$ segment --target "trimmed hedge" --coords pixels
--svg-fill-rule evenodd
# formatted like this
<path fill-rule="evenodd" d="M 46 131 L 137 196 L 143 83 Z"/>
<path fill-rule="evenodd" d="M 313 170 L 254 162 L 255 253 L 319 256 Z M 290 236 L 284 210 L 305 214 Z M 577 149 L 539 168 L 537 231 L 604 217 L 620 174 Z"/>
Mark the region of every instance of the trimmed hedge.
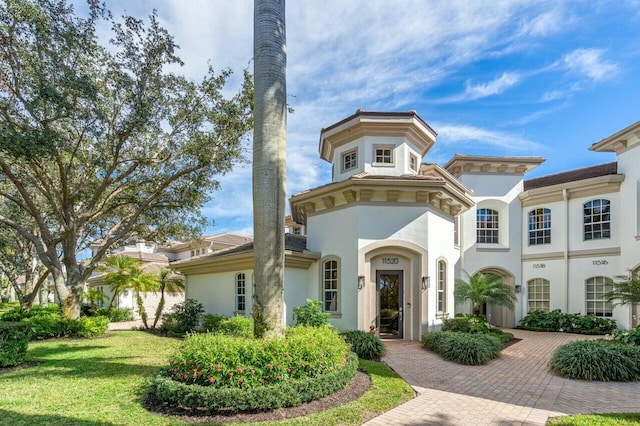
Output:
<path fill-rule="evenodd" d="M 381 339 L 377 336 L 371 333 L 360 330 L 350 330 L 339 333 L 344 337 L 346 342 L 350 345 L 352 351 L 356 353 L 359 358 L 372 360 L 378 359 L 385 354 L 385 346 Z"/>
<path fill-rule="evenodd" d="M 178 351 L 170 358 L 169 365 L 161 370 L 149 387 L 149 393 L 159 400 L 168 404 L 207 410 L 230 410 L 234 411 L 263 410 L 299 404 L 328 394 L 345 386 L 355 374 L 358 358 L 349 349 L 342 338 L 331 327 L 294 327 L 287 330 L 285 339 L 251 339 L 232 337 L 216 334 L 192 334 L 187 337 Z"/>
<path fill-rule="evenodd" d="M 612 319 L 598 317 L 591 315 L 571 314 L 563 313 L 558 309 L 549 312 L 537 311 L 531 312 L 522 319 L 520 321 L 518 328 L 527 330 L 538 331 L 563 332 L 592 335 L 602 335 L 611 334 L 616 328 L 616 322 Z"/>
<path fill-rule="evenodd" d="M 549 365 L 551 371 L 556 374 L 574 379 L 596 381 L 635 381 L 640 380 L 640 347 L 602 339 L 571 342 L 560 347 L 553 353 Z"/>
<path fill-rule="evenodd" d="M 28 343 L 30 335 L 30 329 L 28 325 L 20 322 L 0 322 L 0 367 L 7 367 L 19 365 L 23 362 L 27 352 Z"/>
<path fill-rule="evenodd" d="M 458 332 L 443 331 L 427 333 L 422 336 L 421 342 L 424 347 L 441 355 L 444 359 L 467 365 L 481 365 L 486 363 L 490 360 L 498 357 L 502 348 L 502 344 L 498 338 L 487 334 L 462 333 Z"/>

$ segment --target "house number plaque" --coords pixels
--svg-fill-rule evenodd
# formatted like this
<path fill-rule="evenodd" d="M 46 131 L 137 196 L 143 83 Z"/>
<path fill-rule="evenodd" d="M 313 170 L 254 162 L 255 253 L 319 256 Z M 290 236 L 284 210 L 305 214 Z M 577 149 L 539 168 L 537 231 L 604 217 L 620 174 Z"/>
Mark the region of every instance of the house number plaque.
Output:
<path fill-rule="evenodd" d="M 382 263 L 385 264 L 397 264 L 399 263 L 399 259 L 396 257 L 383 257 L 382 259 Z"/>

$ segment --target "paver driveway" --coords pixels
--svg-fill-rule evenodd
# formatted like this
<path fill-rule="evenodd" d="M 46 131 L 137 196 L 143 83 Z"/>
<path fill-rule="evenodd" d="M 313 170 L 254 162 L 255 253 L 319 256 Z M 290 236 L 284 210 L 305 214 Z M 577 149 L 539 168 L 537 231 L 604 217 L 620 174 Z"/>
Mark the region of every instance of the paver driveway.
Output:
<path fill-rule="evenodd" d="M 510 330 L 521 341 L 505 349 L 499 358 L 483 366 L 465 366 L 443 360 L 440 356 L 424 349 L 417 342 L 386 340 L 387 354 L 383 360 L 415 388 L 418 397 L 366 423 L 370 425 L 544 425 L 550 416 L 579 413 L 640 412 L 640 383 L 602 382 L 588 382 L 560 378 L 549 373 L 546 365 L 554 349 L 567 342 L 591 337 L 559 333 L 541 333 L 518 330 Z"/>

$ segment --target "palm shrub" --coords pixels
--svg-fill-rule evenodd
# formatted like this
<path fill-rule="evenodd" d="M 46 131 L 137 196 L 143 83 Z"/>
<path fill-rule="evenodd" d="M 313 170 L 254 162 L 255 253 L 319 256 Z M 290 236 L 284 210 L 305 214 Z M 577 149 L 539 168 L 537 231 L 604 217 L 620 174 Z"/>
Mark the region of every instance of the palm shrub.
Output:
<path fill-rule="evenodd" d="M 463 304 L 461 303 L 471 302 L 473 315 L 479 316 L 481 307 L 485 303 L 503 306 L 513 309 L 515 305 L 516 298 L 514 290 L 511 286 L 503 282 L 501 277 L 496 275 L 480 273 L 470 276 L 465 272 L 469 280 L 456 279 L 455 282 L 454 296 L 456 303 Z"/>
<path fill-rule="evenodd" d="M 321 397 L 345 386 L 355 374 L 357 367 L 357 357 L 349 349 L 342 338 L 332 328 L 299 326 L 287 329 L 285 338 L 251 339 L 232 337 L 219 334 L 192 334 L 186 337 L 181 347 L 171 357 L 168 364 L 150 384 L 149 393 L 162 402 L 171 405 L 179 405 L 193 409 L 242 411 L 249 410 L 264 410 L 294 405 Z"/>
<path fill-rule="evenodd" d="M 475 334 L 444 331 L 446 332 L 435 332 L 427 333 L 422 336 L 421 342 L 424 347 L 441 355 L 444 359 L 467 365 L 480 365 L 485 364 L 490 360 L 498 357 L 502 348 L 502 344 L 498 338 L 487 334 Z"/>
<path fill-rule="evenodd" d="M 322 301 L 308 299 L 305 305 L 298 306 L 294 308 L 293 312 L 296 325 L 319 327 L 327 325 L 331 314 L 324 312 L 322 308 Z"/>
<path fill-rule="evenodd" d="M 352 351 L 353 351 L 357 354 L 359 358 L 373 360 L 379 359 L 385 352 L 385 348 L 384 344 L 380 338 L 374 334 L 360 330 L 352 330 L 341 332 L 341 334 L 348 345 L 350 345 Z"/>
<path fill-rule="evenodd" d="M 556 349 L 551 358 L 549 365 L 551 371 L 555 374 L 573 379 L 596 381 L 633 381 L 640 380 L 640 347 L 602 339 L 571 342 Z"/>

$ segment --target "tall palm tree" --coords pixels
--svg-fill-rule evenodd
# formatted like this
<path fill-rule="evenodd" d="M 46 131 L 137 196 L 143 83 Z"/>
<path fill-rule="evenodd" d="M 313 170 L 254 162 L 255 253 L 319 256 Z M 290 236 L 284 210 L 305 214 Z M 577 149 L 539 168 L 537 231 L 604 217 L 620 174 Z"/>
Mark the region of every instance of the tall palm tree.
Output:
<path fill-rule="evenodd" d="M 469 281 L 461 279 L 455 279 L 455 285 L 454 296 L 456 303 L 464 303 L 470 301 L 472 305 L 472 310 L 474 315 L 479 316 L 482 305 L 485 303 L 508 307 L 514 309 L 516 299 L 515 292 L 511 286 L 503 282 L 501 277 L 497 275 L 480 273 L 470 276 L 465 272 Z"/>
<path fill-rule="evenodd" d="M 159 320 L 162 315 L 165 303 L 165 292 L 172 293 L 183 293 L 185 288 L 184 278 L 177 276 L 173 270 L 168 268 L 163 268 L 159 273 L 158 279 L 160 295 L 160 300 L 156 309 L 155 317 L 152 325 L 152 329 L 156 327 Z"/>
<path fill-rule="evenodd" d="M 286 57 L 285 0 L 254 0 L 254 106 L 253 175 L 254 247 L 254 271 L 255 287 L 253 313 L 256 338 L 266 335 L 279 336 L 284 335 L 284 226 L 286 155 Z"/>

